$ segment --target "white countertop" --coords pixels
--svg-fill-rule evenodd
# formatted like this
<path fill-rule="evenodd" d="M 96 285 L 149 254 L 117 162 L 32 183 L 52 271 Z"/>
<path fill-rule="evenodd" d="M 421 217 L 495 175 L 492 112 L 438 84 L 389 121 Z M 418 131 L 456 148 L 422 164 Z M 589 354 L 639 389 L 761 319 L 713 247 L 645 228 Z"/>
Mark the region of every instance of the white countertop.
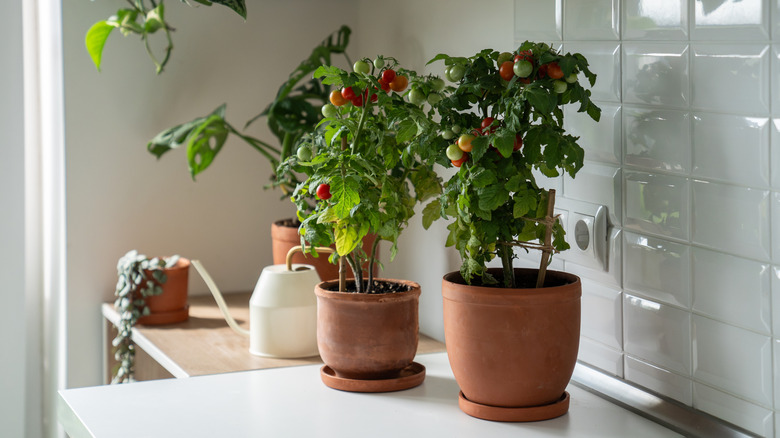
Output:
<path fill-rule="evenodd" d="M 533 423 L 497 423 L 469 417 L 458 408 L 458 387 L 452 375 L 446 353 L 419 354 L 415 360 L 426 366 L 426 378 L 423 384 L 413 389 L 393 393 L 367 394 L 342 392 L 327 387 L 320 381 L 320 365 L 270 369 L 118 385 L 61 390 L 58 411 L 59 420 L 71 438 L 92 437 L 100 438 L 207 437 L 373 437 L 525 437 L 627 437 L 638 438 L 681 437 L 674 432 L 573 385 L 567 388 L 572 398 L 569 413 L 556 419 Z"/>

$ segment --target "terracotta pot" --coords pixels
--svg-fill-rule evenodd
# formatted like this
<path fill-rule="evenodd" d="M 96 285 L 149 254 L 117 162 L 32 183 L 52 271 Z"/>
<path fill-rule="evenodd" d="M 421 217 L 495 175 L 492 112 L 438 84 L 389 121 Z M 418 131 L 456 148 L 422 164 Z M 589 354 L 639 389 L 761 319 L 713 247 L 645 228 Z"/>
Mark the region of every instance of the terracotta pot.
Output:
<path fill-rule="evenodd" d="M 551 416 L 535 416 L 529 420 L 552 418 L 565 413 L 568 408 L 568 398 L 565 389 L 572 375 L 576 363 L 580 336 L 580 311 L 581 283 L 577 276 L 563 272 L 547 271 L 546 288 L 510 289 L 466 285 L 458 271 L 445 275 L 442 288 L 444 303 L 443 311 L 446 346 L 451 367 L 462 392 L 461 409 L 472 415 L 485 418 L 478 410 L 464 410 L 464 400 L 474 406 L 481 405 L 489 407 L 521 408 L 513 412 L 523 413 L 522 408 L 542 407 L 566 401 L 565 409 L 556 408 Z M 532 276 L 535 280 L 537 271 L 530 269 L 515 269 L 515 276 Z M 489 417 L 490 420 L 527 421 L 526 416 Z M 501 269 L 489 269 L 494 276 L 501 277 Z M 512 413 L 512 408 L 501 411 Z"/>
<path fill-rule="evenodd" d="M 187 258 L 180 258 L 175 267 L 163 269 L 167 277 L 166 282 L 161 284 L 163 291 L 160 295 L 145 297 L 146 304 L 149 308 L 151 314 L 140 317 L 137 324 L 150 325 L 155 325 L 168 324 L 186 321 L 189 315 L 188 296 L 188 281 L 190 262 Z M 153 278 L 151 271 L 146 271 L 147 278 Z"/>
<path fill-rule="evenodd" d="M 301 245 L 301 239 L 297 227 L 283 225 L 290 222 L 289 220 L 281 220 L 273 223 L 271 228 L 273 259 L 273 264 L 285 264 L 287 254 L 292 247 Z M 338 279 L 338 265 L 332 264 L 328 262 L 329 254 L 319 254 L 319 257 L 297 253 L 292 257 L 292 263 L 313 265 L 317 271 L 322 281 Z M 368 252 L 375 239 L 374 235 L 367 235 L 363 242 L 363 250 Z M 378 271 L 378 263 L 374 270 L 375 276 Z M 330 246 L 335 249 L 335 245 Z M 367 269 L 366 265 L 363 269 Z"/>
<path fill-rule="evenodd" d="M 365 294 L 329 291 L 330 287 L 337 285 L 338 280 L 319 283 L 315 289 L 318 305 L 317 336 L 319 352 L 324 362 L 340 378 L 365 380 L 397 378 L 402 370 L 411 365 L 416 353 L 418 341 L 418 307 L 420 291 L 420 285 L 412 281 L 376 279 L 379 281 L 390 281 L 410 285 L 410 291 L 380 294 Z"/>

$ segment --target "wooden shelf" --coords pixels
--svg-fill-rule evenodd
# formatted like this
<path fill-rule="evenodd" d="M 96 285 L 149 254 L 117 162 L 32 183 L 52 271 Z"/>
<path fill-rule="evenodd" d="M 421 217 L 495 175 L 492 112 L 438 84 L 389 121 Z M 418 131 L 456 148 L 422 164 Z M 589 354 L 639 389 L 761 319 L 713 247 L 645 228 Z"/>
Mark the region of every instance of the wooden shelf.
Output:
<path fill-rule="evenodd" d="M 139 350 L 136 355 L 136 379 L 141 380 L 150 380 L 169 377 L 179 378 L 239 371 L 316 364 L 322 363 L 320 356 L 298 359 L 282 359 L 256 356 L 249 353 L 249 338 L 238 334 L 229 328 L 211 295 L 189 296 L 190 313 L 189 320 L 181 323 L 158 326 L 135 326 L 132 338 Z M 248 304 L 251 292 L 225 294 L 225 300 L 233 317 L 243 328 L 248 328 L 249 313 Z M 104 303 L 101 311 L 106 321 L 106 354 L 105 375 L 110 376 L 113 359 L 111 344 L 119 316 L 112 304 Z M 444 344 L 421 334 L 417 354 L 445 351 Z"/>

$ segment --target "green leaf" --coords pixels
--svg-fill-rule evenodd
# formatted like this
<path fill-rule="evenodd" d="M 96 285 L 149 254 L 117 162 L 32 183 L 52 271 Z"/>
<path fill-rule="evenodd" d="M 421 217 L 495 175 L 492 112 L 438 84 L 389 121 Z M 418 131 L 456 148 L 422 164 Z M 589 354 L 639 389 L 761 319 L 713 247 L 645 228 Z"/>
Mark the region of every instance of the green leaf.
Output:
<path fill-rule="evenodd" d="M 506 203 L 509 198 L 509 192 L 499 185 L 489 185 L 491 186 L 484 187 L 477 190 L 478 201 L 478 205 L 481 210 L 490 211 L 496 210 L 497 208 Z"/>
<path fill-rule="evenodd" d="M 539 112 L 546 114 L 552 113 L 557 103 L 557 95 L 552 94 L 550 91 L 542 87 L 527 87 L 524 92 L 527 99 Z"/>
<path fill-rule="evenodd" d="M 353 177 L 348 176 L 345 180 L 339 177 L 331 179 L 331 192 L 333 199 L 333 211 L 336 216 L 342 219 L 349 217 L 352 209 L 360 203 L 360 197 L 358 192 L 359 186 L 358 181 Z M 343 255 L 346 253 L 339 252 Z"/>
<path fill-rule="evenodd" d="M 489 169 L 482 168 L 478 168 L 471 174 L 472 185 L 478 188 L 487 186 L 493 184 L 497 182 L 497 178 L 495 172 Z"/>
<path fill-rule="evenodd" d="M 516 192 L 520 190 L 523 185 L 525 181 L 525 177 L 520 174 L 516 174 L 511 177 L 505 184 L 506 189 L 511 192 Z"/>
<path fill-rule="evenodd" d="M 401 122 L 398 127 L 396 135 L 396 140 L 397 144 L 400 144 L 408 142 L 416 136 L 418 132 L 418 126 L 413 120 L 407 119 Z"/>
<path fill-rule="evenodd" d="M 352 252 L 356 247 L 359 242 L 357 230 L 344 224 L 338 224 L 334 231 L 336 243 L 336 250 L 340 256 L 345 256 Z"/>
<path fill-rule="evenodd" d="M 537 203 L 536 197 L 532 191 L 527 190 L 516 194 L 513 198 L 514 202 L 513 209 L 513 218 L 519 218 L 525 216 L 536 207 Z"/>
<path fill-rule="evenodd" d="M 433 222 L 441 216 L 441 205 L 440 200 L 436 199 L 424 207 L 423 212 L 423 216 L 422 220 L 423 226 L 426 230 L 431 226 Z"/>
<path fill-rule="evenodd" d="M 85 38 L 85 42 L 86 48 L 92 59 L 98 71 L 100 71 L 102 58 L 102 53 L 107 39 L 115 27 L 111 25 L 106 21 L 99 21 L 93 25 L 88 31 Z"/>
<path fill-rule="evenodd" d="M 203 123 L 191 132 L 188 137 L 187 150 L 187 157 L 191 174 L 194 179 L 197 174 L 209 167 L 214 158 L 221 149 L 225 142 L 228 134 L 228 130 L 224 119 L 217 114 L 213 114 Z"/>
<path fill-rule="evenodd" d="M 220 4 L 225 6 L 231 9 L 237 13 L 246 20 L 247 16 L 247 12 L 245 2 L 244 0 L 209 0 L 213 3 Z"/>

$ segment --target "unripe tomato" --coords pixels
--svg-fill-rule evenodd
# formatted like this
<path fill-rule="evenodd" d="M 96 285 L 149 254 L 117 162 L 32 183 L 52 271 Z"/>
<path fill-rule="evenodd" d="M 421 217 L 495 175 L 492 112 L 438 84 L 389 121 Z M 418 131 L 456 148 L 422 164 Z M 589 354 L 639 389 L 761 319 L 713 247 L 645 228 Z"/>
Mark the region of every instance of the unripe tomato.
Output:
<path fill-rule="evenodd" d="M 513 72 L 514 63 L 510 61 L 506 61 L 501 65 L 499 69 L 499 73 L 502 79 L 506 81 L 510 81 L 514 76 L 514 70 Z"/>
<path fill-rule="evenodd" d="M 461 166 L 464 162 L 468 160 L 469 154 L 464 152 L 462 157 L 458 160 L 451 160 L 452 164 L 456 167 L 461 167 Z"/>
<path fill-rule="evenodd" d="M 425 95 L 420 89 L 414 88 L 410 91 L 410 92 L 408 96 L 410 102 L 413 104 L 418 106 L 423 104 L 426 100 L 426 96 Z"/>
<path fill-rule="evenodd" d="M 504 62 L 513 60 L 513 55 L 509 52 L 504 52 L 500 53 L 497 59 L 497 63 L 496 65 L 500 67 Z"/>
<path fill-rule="evenodd" d="M 397 75 L 389 84 L 390 89 L 396 92 L 402 92 L 407 88 L 408 84 L 408 77 L 401 75 Z"/>
<path fill-rule="evenodd" d="M 547 73 L 550 78 L 555 80 L 562 79 L 564 75 L 560 67 L 557 62 L 553 62 L 549 64 L 548 63 Z"/>
<path fill-rule="evenodd" d="M 565 81 L 568 83 L 573 83 L 578 81 L 578 75 L 575 73 L 571 73 L 570 75 L 566 76 Z"/>
<path fill-rule="evenodd" d="M 353 87 L 344 87 L 341 91 L 342 96 L 345 100 L 349 101 L 353 100 L 356 96 L 356 93 Z"/>
<path fill-rule="evenodd" d="M 444 129 L 441 134 L 443 139 L 448 140 L 454 138 L 455 134 L 451 129 Z"/>
<path fill-rule="evenodd" d="M 332 104 L 336 106 L 341 106 L 348 102 L 348 100 L 343 97 L 342 93 L 338 90 L 332 90 L 330 94 L 330 99 L 329 99 Z"/>
<path fill-rule="evenodd" d="M 458 145 L 461 150 L 465 152 L 471 152 L 473 147 L 472 142 L 476 137 L 472 134 L 465 133 L 461 135 L 458 140 Z"/>
<path fill-rule="evenodd" d="M 383 72 L 382 73 L 381 79 L 388 83 L 388 84 L 392 82 L 395 78 L 396 77 L 396 73 L 393 69 L 388 69 Z"/>
<path fill-rule="evenodd" d="M 453 125 L 451 129 L 455 134 L 459 134 L 461 131 L 461 127 L 458 125 Z"/>
<path fill-rule="evenodd" d="M 449 72 L 450 70 L 450 75 L 452 82 L 456 82 L 460 81 L 463 77 L 465 73 L 465 67 L 461 65 L 457 64 L 454 64 L 456 65 L 451 66 Z"/>
<path fill-rule="evenodd" d="M 326 104 L 322 106 L 321 111 L 322 115 L 327 118 L 333 118 L 338 116 L 338 112 L 336 108 L 333 104 Z"/>
<path fill-rule="evenodd" d="M 297 151 L 296 153 L 298 160 L 303 162 L 307 162 L 311 160 L 313 156 L 312 149 L 308 146 L 301 146 Z"/>
<path fill-rule="evenodd" d="M 333 196 L 330 192 L 330 185 L 325 183 L 321 183 L 318 187 L 316 191 L 316 196 L 320 199 L 325 200 L 329 199 Z"/>
<path fill-rule="evenodd" d="M 446 155 L 449 160 L 454 161 L 460 160 L 463 157 L 464 153 L 459 147 L 457 143 L 448 146 L 446 150 Z"/>
<path fill-rule="evenodd" d="M 564 93 L 567 89 L 568 85 L 566 81 L 560 80 L 557 80 L 553 81 L 553 88 L 554 92 L 559 94 Z"/>
<path fill-rule="evenodd" d="M 433 90 L 439 92 L 443 90 L 445 86 L 445 83 L 443 79 L 437 77 L 432 80 L 431 83 Z"/>
<path fill-rule="evenodd" d="M 517 151 L 521 149 L 523 145 L 523 139 L 521 133 L 517 133 L 515 139 L 513 149 L 513 151 Z"/>
<path fill-rule="evenodd" d="M 353 66 L 353 70 L 358 73 L 368 74 L 370 72 L 370 68 L 371 68 L 367 61 L 359 60 L 355 62 Z"/>
<path fill-rule="evenodd" d="M 374 66 L 377 70 L 379 70 L 384 67 L 384 60 L 382 56 L 378 56 L 373 62 Z"/>
<path fill-rule="evenodd" d="M 533 69 L 533 65 L 531 62 L 521 59 L 514 63 L 513 70 L 514 74 L 521 78 L 526 78 L 532 73 Z"/>
<path fill-rule="evenodd" d="M 442 96 L 439 94 L 435 92 L 431 92 L 427 97 L 427 102 L 432 106 L 437 104 L 438 103 L 442 100 Z"/>
<path fill-rule="evenodd" d="M 455 82 L 451 75 L 452 66 L 450 66 L 445 69 L 444 76 L 446 80 L 451 82 Z"/>

